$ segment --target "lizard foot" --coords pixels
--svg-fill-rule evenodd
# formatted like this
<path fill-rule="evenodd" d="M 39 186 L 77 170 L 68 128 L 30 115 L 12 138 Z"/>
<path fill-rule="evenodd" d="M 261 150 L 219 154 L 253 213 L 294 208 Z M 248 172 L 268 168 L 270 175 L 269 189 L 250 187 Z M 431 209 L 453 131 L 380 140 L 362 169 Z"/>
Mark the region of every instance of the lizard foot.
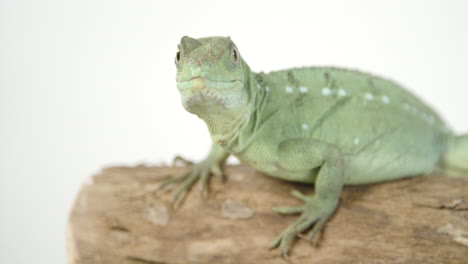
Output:
<path fill-rule="evenodd" d="M 193 165 L 183 174 L 175 177 L 172 177 L 162 182 L 159 187 L 159 190 L 163 189 L 169 185 L 176 183 L 179 184 L 174 192 L 172 201 L 174 205 L 190 190 L 197 180 L 199 180 L 199 188 L 203 198 L 205 198 L 208 194 L 208 180 L 210 175 L 213 174 L 222 178 L 223 180 L 225 177 L 221 165 L 208 159 Z M 188 162 L 184 160 L 185 162 L 190 163 Z"/>
<path fill-rule="evenodd" d="M 312 196 L 307 196 L 296 190 L 294 190 L 290 193 L 295 197 L 305 202 L 305 206 L 293 207 L 276 207 L 272 209 L 276 212 L 284 215 L 297 214 L 301 214 L 299 218 L 279 235 L 269 246 L 270 249 L 275 248 L 279 246 L 282 256 L 288 261 L 288 253 L 295 237 L 302 237 L 301 233 L 312 227 L 306 238 L 311 242 L 314 237 L 322 228 L 337 206 L 338 199 L 327 200 Z"/>

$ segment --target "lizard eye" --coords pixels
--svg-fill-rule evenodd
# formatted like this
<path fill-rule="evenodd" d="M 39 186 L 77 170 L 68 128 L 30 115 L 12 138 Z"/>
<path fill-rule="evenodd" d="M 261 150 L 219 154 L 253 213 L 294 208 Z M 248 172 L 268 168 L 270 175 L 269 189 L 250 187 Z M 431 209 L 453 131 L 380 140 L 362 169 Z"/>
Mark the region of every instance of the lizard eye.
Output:
<path fill-rule="evenodd" d="M 236 63 L 238 63 L 239 59 L 239 57 L 238 52 L 236 48 L 233 48 L 232 51 L 231 58 L 232 56 L 232 61 Z"/>
<path fill-rule="evenodd" d="M 178 65 L 180 61 L 180 50 L 178 50 L 176 54 L 175 60 L 175 64 Z"/>

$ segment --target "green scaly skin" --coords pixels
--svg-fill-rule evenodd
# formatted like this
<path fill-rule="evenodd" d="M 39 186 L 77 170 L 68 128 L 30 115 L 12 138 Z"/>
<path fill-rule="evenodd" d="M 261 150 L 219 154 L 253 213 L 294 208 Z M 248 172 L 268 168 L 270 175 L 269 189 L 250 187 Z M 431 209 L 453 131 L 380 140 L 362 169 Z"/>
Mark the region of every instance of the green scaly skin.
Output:
<path fill-rule="evenodd" d="M 368 74 L 356 71 L 329 67 L 315 67 L 291 69 L 267 74 L 252 72 L 241 56 L 236 46 L 230 38 L 214 37 L 197 39 L 182 37 L 176 57 L 177 73 L 177 84 L 185 109 L 203 119 L 208 127 L 213 143 L 210 153 L 205 160 L 192 166 L 186 174 L 167 180 L 162 186 L 177 182 L 181 183 L 173 195 L 176 202 L 198 179 L 201 192 L 206 191 L 207 180 L 211 173 L 222 176 L 222 165 L 230 153 L 247 164 L 268 175 L 290 181 L 315 184 L 315 195 L 307 196 L 297 191 L 291 192 L 295 197 L 304 201 L 304 206 L 273 208 L 277 212 L 283 214 L 301 214 L 299 218 L 279 235 L 270 246 L 279 246 L 282 254 L 286 259 L 293 240 L 300 233 L 311 229 L 307 238 L 312 239 L 320 230 L 335 210 L 344 184 L 365 184 L 386 181 L 425 174 L 439 168 L 465 175 L 468 170 L 468 136 L 454 136 L 437 114 L 413 95 L 393 82 Z"/>

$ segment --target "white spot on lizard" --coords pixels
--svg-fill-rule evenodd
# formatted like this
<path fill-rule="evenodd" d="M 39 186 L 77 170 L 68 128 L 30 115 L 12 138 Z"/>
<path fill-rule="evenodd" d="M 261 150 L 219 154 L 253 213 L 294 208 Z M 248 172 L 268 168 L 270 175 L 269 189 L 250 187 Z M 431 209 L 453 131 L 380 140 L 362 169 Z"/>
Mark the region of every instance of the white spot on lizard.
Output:
<path fill-rule="evenodd" d="M 382 102 L 385 104 L 389 104 L 390 102 L 389 96 L 388 98 L 386 95 L 383 95 L 381 98 Z"/>
<path fill-rule="evenodd" d="M 270 89 L 267 85 L 265 88 L 266 92 L 269 92 L 270 90 Z"/>
<path fill-rule="evenodd" d="M 260 89 L 261 89 L 261 85 L 259 84 L 257 84 L 257 88 Z"/>
<path fill-rule="evenodd" d="M 304 86 L 300 86 L 302 87 L 299 87 L 299 91 L 302 93 L 306 93 L 308 90 L 308 88 Z"/>
<path fill-rule="evenodd" d="M 322 91 L 322 95 L 326 96 L 330 95 L 332 91 L 331 90 L 331 89 L 327 87 L 323 87 L 321 93 Z"/>
<path fill-rule="evenodd" d="M 286 93 L 292 93 L 293 92 L 293 88 L 289 86 L 286 86 L 285 89 Z"/>
<path fill-rule="evenodd" d="M 342 89 L 339 89 L 338 91 L 338 95 L 341 96 L 346 96 L 347 94 L 346 90 Z"/>
<path fill-rule="evenodd" d="M 365 93 L 364 96 L 365 99 L 368 100 L 373 100 L 374 98 L 374 96 L 370 93 Z"/>
<path fill-rule="evenodd" d="M 302 129 L 307 130 L 309 129 L 309 126 L 306 124 L 304 123 L 301 125 Z"/>
<path fill-rule="evenodd" d="M 360 140 L 359 138 L 355 138 L 354 140 L 354 144 L 357 144 L 355 145 L 359 144 Z"/>

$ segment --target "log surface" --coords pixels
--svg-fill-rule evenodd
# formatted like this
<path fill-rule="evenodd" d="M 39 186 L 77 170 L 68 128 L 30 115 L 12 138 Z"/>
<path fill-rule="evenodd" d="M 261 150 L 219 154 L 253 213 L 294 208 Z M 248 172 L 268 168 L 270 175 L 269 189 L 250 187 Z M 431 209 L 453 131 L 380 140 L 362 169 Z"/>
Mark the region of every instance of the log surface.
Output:
<path fill-rule="evenodd" d="M 129 264 L 210 263 L 253 263 L 286 264 L 277 249 L 271 250 L 266 249 L 267 245 L 285 228 L 295 220 L 297 216 L 281 216 L 271 210 L 272 206 L 297 205 L 302 204 L 290 195 L 290 190 L 297 189 L 306 193 L 313 193 L 313 186 L 286 182 L 263 175 L 246 166 L 226 166 L 227 182 L 222 182 L 217 177 L 212 177 L 210 197 L 203 200 L 197 188 L 193 188 L 186 198 L 183 205 L 175 211 L 171 209 L 171 191 L 157 191 L 159 183 L 169 175 L 178 175 L 187 168 L 177 167 L 153 167 L 141 165 L 134 167 L 114 167 L 105 169 L 93 177 L 89 183 L 83 185 L 70 214 L 67 241 L 69 264 L 124 263 Z M 344 187 L 339 206 L 314 246 L 304 239 L 297 240 L 291 251 L 292 263 L 363 263 L 425 263 L 468 263 L 468 179 L 427 176 L 373 185 Z"/>

